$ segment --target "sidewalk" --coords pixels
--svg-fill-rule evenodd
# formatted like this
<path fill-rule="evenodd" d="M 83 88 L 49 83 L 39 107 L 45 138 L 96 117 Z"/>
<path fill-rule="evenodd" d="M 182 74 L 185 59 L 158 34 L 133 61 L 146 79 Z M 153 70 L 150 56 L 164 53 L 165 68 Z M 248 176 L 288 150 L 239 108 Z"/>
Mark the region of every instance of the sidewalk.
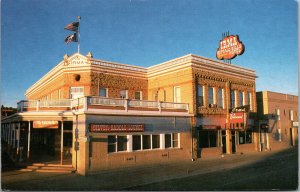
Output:
<path fill-rule="evenodd" d="M 258 152 L 247 154 L 239 154 L 220 156 L 214 158 L 200 159 L 196 161 L 184 161 L 180 163 L 162 164 L 144 167 L 134 167 L 92 174 L 87 176 L 81 176 L 77 174 L 42 173 L 19 173 L 16 171 L 2 175 L 2 189 L 17 190 L 52 190 L 50 191 L 59 190 L 74 190 L 78 191 L 91 190 L 124 190 L 131 187 L 169 180 L 169 179 L 182 178 L 195 175 L 203 174 L 216 171 L 227 170 L 255 163 L 273 155 L 281 151 L 267 151 L 265 152 Z M 298 150 L 298 148 L 287 149 L 293 151 Z"/>

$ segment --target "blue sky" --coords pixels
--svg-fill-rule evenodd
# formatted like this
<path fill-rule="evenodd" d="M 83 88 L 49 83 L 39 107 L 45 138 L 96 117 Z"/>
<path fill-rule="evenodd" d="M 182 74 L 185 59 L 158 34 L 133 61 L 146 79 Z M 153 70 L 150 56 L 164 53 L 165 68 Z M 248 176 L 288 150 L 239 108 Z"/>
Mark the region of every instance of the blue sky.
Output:
<path fill-rule="evenodd" d="M 16 102 L 25 98 L 24 94 L 27 89 L 61 61 L 66 53 L 71 55 L 77 51 L 77 44 L 73 43 L 66 45 L 64 41 L 69 32 L 64 30 L 64 26 L 73 21 L 77 21 L 77 16 L 81 15 L 81 53 L 85 55 L 90 51 L 94 54 L 94 58 L 147 67 L 191 53 L 216 60 L 216 51 L 223 32 L 228 31 L 233 35 L 238 34 L 245 47 L 244 54 L 233 59 L 231 63 L 257 71 L 256 91 L 267 90 L 298 95 L 298 38 L 297 2 L 293 0 L 43 0 L 2 0 L 1 21 L 2 25 L 1 90 L 1 101 L 3 105 L 16 107 Z"/>

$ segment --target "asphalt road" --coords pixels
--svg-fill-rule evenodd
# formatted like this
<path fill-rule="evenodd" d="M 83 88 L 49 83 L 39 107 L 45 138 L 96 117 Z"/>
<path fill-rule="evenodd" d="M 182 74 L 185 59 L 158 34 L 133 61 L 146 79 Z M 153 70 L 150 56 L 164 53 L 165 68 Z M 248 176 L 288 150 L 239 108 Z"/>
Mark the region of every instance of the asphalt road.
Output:
<path fill-rule="evenodd" d="M 188 161 L 175 164 L 164 164 L 141 167 L 128 168 L 120 170 L 108 171 L 86 176 L 81 176 L 76 174 L 54 173 L 44 173 L 12 171 L 3 172 L 1 178 L 1 187 L 5 190 L 32 190 L 65 191 L 108 190 L 142 190 L 146 191 L 153 190 L 166 191 L 175 190 L 179 191 L 188 190 L 194 191 L 213 190 L 297 190 L 298 186 L 298 148 L 292 148 L 279 152 L 268 152 L 245 154 L 227 155 L 224 157 L 219 156 L 214 158 L 204 159 L 200 159 L 194 162 Z"/>

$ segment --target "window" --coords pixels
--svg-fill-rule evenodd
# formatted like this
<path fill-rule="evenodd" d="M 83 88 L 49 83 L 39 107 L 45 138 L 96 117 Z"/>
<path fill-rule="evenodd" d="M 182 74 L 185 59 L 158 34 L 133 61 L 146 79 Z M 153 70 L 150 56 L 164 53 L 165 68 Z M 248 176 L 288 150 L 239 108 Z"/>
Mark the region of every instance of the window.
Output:
<path fill-rule="evenodd" d="M 244 101 L 243 92 L 241 91 L 239 91 L 239 106 L 243 106 Z"/>
<path fill-rule="evenodd" d="M 235 90 L 231 90 L 231 108 L 235 108 Z"/>
<path fill-rule="evenodd" d="M 142 92 L 140 91 L 136 91 L 135 94 L 135 99 L 140 100 L 142 100 Z"/>
<path fill-rule="evenodd" d="M 218 106 L 219 108 L 223 108 L 223 89 L 222 88 L 218 88 Z"/>
<path fill-rule="evenodd" d="M 239 134 L 239 144 L 243 144 L 252 143 L 252 132 L 248 131 L 240 131 Z"/>
<path fill-rule="evenodd" d="M 198 146 L 199 148 L 203 148 L 218 147 L 219 145 L 218 138 L 217 140 L 218 136 L 218 132 L 214 130 L 202 130 L 198 132 L 199 145 Z"/>
<path fill-rule="evenodd" d="M 133 144 L 133 150 L 141 150 L 141 135 L 133 135 L 133 141 L 132 146 Z"/>
<path fill-rule="evenodd" d="M 179 85 L 178 87 L 174 87 L 174 102 L 176 103 L 180 103 L 181 101 L 181 91 Z"/>
<path fill-rule="evenodd" d="M 214 104 L 214 91 L 213 87 L 208 87 L 208 103 L 210 104 Z"/>
<path fill-rule="evenodd" d="M 280 120 L 280 109 L 276 109 L 275 111 L 277 119 L 278 120 Z"/>
<path fill-rule="evenodd" d="M 203 90 L 203 86 L 202 85 L 198 85 L 197 88 L 197 92 L 198 100 L 197 98 L 198 106 L 204 106 Z"/>
<path fill-rule="evenodd" d="M 158 135 L 152 135 L 152 149 L 160 148 L 160 136 Z"/>
<path fill-rule="evenodd" d="M 151 149 L 151 140 L 150 135 L 144 135 L 142 136 L 143 140 L 143 149 Z"/>
<path fill-rule="evenodd" d="M 173 146 L 171 147 L 175 148 L 178 148 L 179 146 L 179 134 L 177 133 L 173 133 L 172 136 L 172 142 Z"/>
<path fill-rule="evenodd" d="M 116 152 L 116 140 L 117 142 L 116 137 L 115 135 L 111 136 L 108 136 L 108 153 L 115 152 Z"/>
<path fill-rule="evenodd" d="M 293 110 L 289 110 L 289 117 L 290 121 L 293 121 Z"/>
<path fill-rule="evenodd" d="M 100 88 L 99 92 L 99 96 L 102 97 L 108 97 L 108 96 L 107 92 L 108 94 L 107 88 Z"/>
<path fill-rule="evenodd" d="M 171 139 L 171 134 L 165 134 L 165 148 L 171 148 L 172 146 L 172 145 L 171 142 L 172 144 Z"/>
<path fill-rule="evenodd" d="M 128 90 L 121 90 L 120 93 L 120 98 L 127 99 L 128 99 Z"/>
<path fill-rule="evenodd" d="M 70 95 L 71 99 L 75 99 L 81 97 L 85 96 L 84 95 L 84 87 L 70 87 Z"/>
<path fill-rule="evenodd" d="M 247 92 L 247 104 L 250 105 L 250 110 L 252 110 L 252 104 L 251 93 L 249 92 Z"/>
<path fill-rule="evenodd" d="M 127 137 L 125 136 L 117 136 L 117 151 L 127 151 Z"/>

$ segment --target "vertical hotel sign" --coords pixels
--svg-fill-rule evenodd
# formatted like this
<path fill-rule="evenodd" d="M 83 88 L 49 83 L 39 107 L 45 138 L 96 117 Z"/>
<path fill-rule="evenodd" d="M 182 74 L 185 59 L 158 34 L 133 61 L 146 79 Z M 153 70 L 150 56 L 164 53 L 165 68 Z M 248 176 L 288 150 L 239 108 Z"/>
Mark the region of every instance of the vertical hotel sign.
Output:
<path fill-rule="evenodd" d="M 219 48 L 217 49 L 216 56 L 219 60 L 229 60 L 234 58 L 238 55 L 242 55 L 243 54 L 245 50 L 245 46 L 243 44 L 239 39 L 239 36 L 237 35 L 229 35 L 220 40 L 219 44 Z"/>

